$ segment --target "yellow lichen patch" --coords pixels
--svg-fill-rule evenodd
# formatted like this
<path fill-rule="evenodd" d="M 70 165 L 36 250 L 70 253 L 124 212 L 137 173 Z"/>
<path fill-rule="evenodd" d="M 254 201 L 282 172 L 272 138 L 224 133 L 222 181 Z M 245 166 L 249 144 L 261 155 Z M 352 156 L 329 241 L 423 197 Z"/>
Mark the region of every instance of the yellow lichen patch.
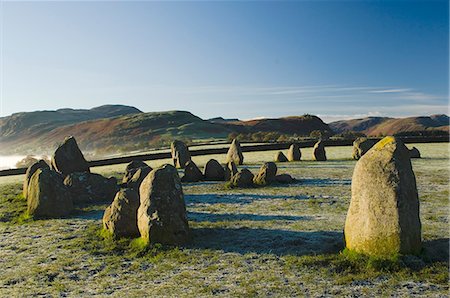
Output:
<path fill-rule="evenodd" d="M 379 150 L 384 148 L 387 145 L 396 142 L 395 138 L 392 136 L 387 136 L 381 140 L 376 144 L 375 144 L 374 148 Z"/>

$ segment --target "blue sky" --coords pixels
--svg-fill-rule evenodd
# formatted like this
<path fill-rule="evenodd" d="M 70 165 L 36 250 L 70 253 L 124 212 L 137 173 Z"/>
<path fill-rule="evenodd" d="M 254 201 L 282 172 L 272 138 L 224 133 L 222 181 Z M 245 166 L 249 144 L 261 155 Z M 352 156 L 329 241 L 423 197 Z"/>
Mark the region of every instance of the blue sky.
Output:
<path fill-rule="evenodd" d="M 63 108 L 87 108 L 110 103 L 133 105 L 144 111 L 187 110 L 203 118 L 219 116 L 246 119 L 258 117 L 276 117 L 309 113 L 318 115 L 327 121 L 371 115 L 394 116 L 425 115 L 448 112 L 449 1 L 349 1 L 223 2 L 10 2 L 2 2 L 1 116 L 5 116 L 15 112 Z"/>

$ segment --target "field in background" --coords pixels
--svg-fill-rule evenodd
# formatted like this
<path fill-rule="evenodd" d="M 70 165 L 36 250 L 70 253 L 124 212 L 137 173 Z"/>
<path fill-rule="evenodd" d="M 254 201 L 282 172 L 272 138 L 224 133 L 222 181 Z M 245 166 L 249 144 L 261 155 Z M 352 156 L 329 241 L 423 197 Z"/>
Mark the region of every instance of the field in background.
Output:
<path fill-rule="evenodd" d="M 351 178 L 355 161 L 351 160 L 351 147 L 327 147 L 328 162 L 311 162 L 311 148 L 302 149 L 302 162 L 278 163 L 279 173 L 288 173 L 299 180 L 295 184 L 246 189 L 226 189 L 224 183 L 206 182 L 183 184 L 192 236 L 192 242 L 183 248 L 156 248 L 146 253 L 134 253 L 132 249 L 120 249 L 110 242 L 103 240 L 96 232 L 101 228 L 101 219 L 105 205 L 91 206 L 82 210 L 72 217 L 63 219 L 43 220 L 20 223 L 0 222 L 0 296 L 37 295 L 44 294 L 73 296 L 103 294 L 138 296 L 142 295 L 187 297 L 216 295 L 227 296 L 302 296 L 357 295 L 448 296 L 449 184 L 449 144 L 410 144 L 421 151 L 423 158 L 412 161 L 418 184 L 424 245 L 427 253 L 422 259 L 413 257 L 404 261 L 400 267 L 380 267 L 349 259 L 339 253 L 343 248 L 342 231 L 351 194 Z M 17 195 L 21 192 L 22 176 L 0 177 L 0 217 L 4 218 L 11 208 L 20 208 Z M 246 166 L 255 174 L 263 161 L 272 161 L 276 151 L 244 153 Z M 122 177 L 125 165 L 91 168 L 93 172 Z M 192 157 L 201 168 L 212 157 L 223 163 L 226 155 Z M 149 166 L 156 167 L 171 160 L 149 161 Z"/>

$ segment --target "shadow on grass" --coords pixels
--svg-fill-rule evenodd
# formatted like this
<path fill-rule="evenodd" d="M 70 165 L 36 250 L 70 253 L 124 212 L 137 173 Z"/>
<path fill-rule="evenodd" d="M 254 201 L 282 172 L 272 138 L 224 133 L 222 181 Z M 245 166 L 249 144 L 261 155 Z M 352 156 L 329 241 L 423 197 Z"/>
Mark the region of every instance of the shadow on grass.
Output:
<path fill-rule="evenodd" d="M 428 257 L 431 262 L 444 262 L 449 263 L 449 249 L 450 239 L 448 238 L 441 238 L 437 239 L 427 240 L 423 242 L 423 246 L 425 254 Z"/>
<path fill-rule="evenodd" d="M 185 195 L 185 201 L 187 206 L 197 204 L 239 204 L 243 205 L 252 203 L 254 201 L 258 200 L 279 199 L 307 200 L 310 197 L 303 195 L 294 196 L 288 195 L 271 195 L 249 194 L 192 194 L 190 195 Z"/>
<path fill-rule="evenodd" d="M 200 212 L 188 212 L 188 217 L 189 221 L 200 222 L 209 222 L 232 221 L 265 221 L 278 220 L 287 221 L 308 220 L 312 220 L 312 218 L 307 216 L 301 216 L 279 215 L 264 215 L 241 213 L 221 213 L 223 214 Z"/>
<path fill-rule="evenodd" d="M 337 253 L 344 248 L 343 235 L 341 232 L 329 231 L 316 231 L 312 232 L 262 229 L 240 228 L 235 229 L 213 228 L 201 228 L 197 229 L 192 229 L 192 241 L 188 246 L 192 248 L 222 250 L 225 252 L 234 252 L 243 254 L 248 253 L 263 253 L 274 254 L 279 256 L 288 255 L 309 255 Z"/>

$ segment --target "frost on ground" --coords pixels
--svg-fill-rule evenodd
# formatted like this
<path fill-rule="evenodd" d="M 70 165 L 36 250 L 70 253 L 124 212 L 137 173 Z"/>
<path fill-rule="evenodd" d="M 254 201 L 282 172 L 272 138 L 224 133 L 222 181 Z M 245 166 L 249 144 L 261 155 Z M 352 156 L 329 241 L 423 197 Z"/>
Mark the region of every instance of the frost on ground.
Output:
<path fill-rule="evenodd" d="M 68 296 L 75 297 L 92 295 L 105 296 L 150 296 L 197 297 L 216 295 L 223 296 L 365 296 L 393 295 L 398 296 L 446 297 L 448 293 L 448 199 L 449 195 L 448 144 L 419 145 L 424 159 L 412 161 L 417 179 L 421 204 L 422 229 L 426 254 L 421 257 L 405 257 L 398 263 L 379 266 L 375 263 L 350 259 L 340 253 L 344 247 L 342 231 L 350 198 L 350 182 L 355 161 L 339 159 L 343 152 L 327 152 L 331 160 L 327 162 L 306 161 L 278 164 L 279 171 L 292 174 L 298 181 L 292 184 L 250 189 L 227 189 L 223 183 L 208 182 L 183 184 L 192 236 L 190 244 L 182 248 L 156 247 L 144 252 L 137 250 L 124 239 L 121 247 L 99 236 L 104 205 L 86 207 L 69 218 L 33 221 L 18 219 L 24 203 L 19 199 L 21 183 L 0 184 L 0 297 L 31 296 Z M 245 155 L 249 170 L 256 172 L 260 165 L 260 153 L 247 154 Z M 109 172 L 115 174 L 121 171 L 116 167 Z"/>

